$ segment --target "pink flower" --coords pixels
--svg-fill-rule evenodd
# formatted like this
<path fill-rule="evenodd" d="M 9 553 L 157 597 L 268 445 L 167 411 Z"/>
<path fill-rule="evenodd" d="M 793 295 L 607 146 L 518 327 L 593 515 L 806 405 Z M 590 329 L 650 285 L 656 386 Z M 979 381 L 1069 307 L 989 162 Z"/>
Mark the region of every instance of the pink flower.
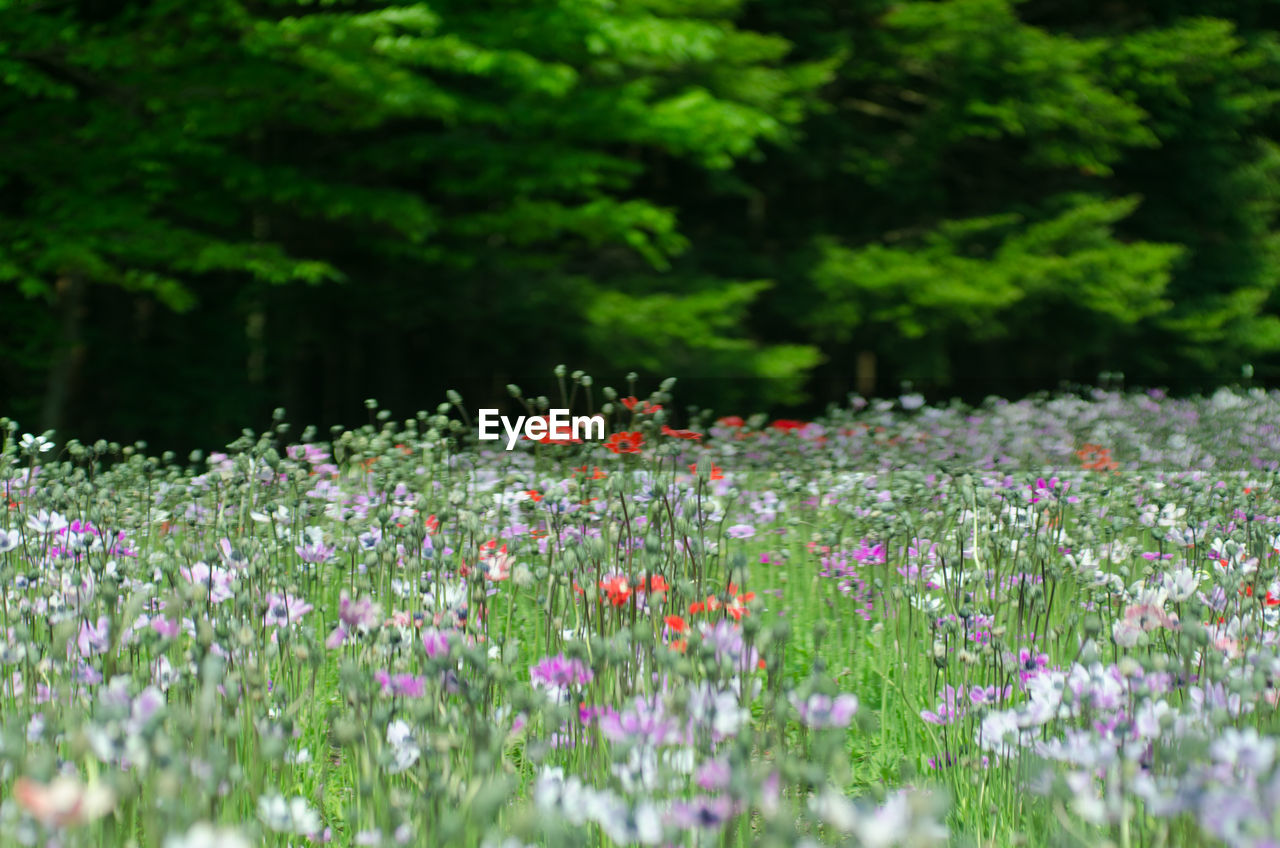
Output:
<path fill-rule="evenodd" d="M 264 618 L 264 625 L 278 627 L 298 622 L 304 615 L 313 609 L 312 605 L 299 598 L 293 596 L 270 593 L 268 597 L 267 609 Z"/>
<path fill-rule="evenodd" d="M 425 628 L 422 632 L 421 638 L 428 657 L 434 659 L 448 655 L 450 648 L 448 636 L 446 632 L 433 628 Z"/>
<path fill-rule="evenodd" d="M 13 796 L 20 806 L 47 827 L 62 828 L 86 824 L 104 816 L 114 808 L 116 801 L 115 794 L 108 788 L 99 784 L 85 785 L 78 776 L 59 775 L 48 784 L 42 784 L 25 777 L 18 778 L 13 787 Z"/>

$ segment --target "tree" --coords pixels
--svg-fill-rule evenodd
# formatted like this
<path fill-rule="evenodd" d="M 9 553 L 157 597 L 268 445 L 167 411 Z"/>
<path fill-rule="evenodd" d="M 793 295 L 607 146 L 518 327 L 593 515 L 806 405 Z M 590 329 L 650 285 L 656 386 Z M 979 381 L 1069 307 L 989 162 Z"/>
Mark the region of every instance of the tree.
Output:
<path fill-rule="evenodd" d="M 706 250 L 696 261 L 698 274 L 732 273 L 774 279 L 779 285 L 760 302 L 759 327 L 776 340 L 812 336 L 829 360 L 814 388 L 830 398 L 852 388 L 853 363 L 861 350 L 880 354 L 882 391 L 904 378 L 939 392 L 1017 394 L 1066 380 L 1092 382 L 1101 370 L 1122 370 L 1138 381 L 1190 388 L 1233 378 L 1242 362 L 1276 351 L 1274 222 L 1275 154 L 1269 140 L 1279 55 L 1273 34 L 1260 29 L 1258 4 L 1218 2 L 1213 11 L 1239 20 L 1143 13 L 1150 6 L 978 0 L 790 4 L 767 0 L 755 6 L 749 24 L 790 38 L 800 58 L 840 57 L 837 73 L 794 147 L 746 169 L 686 229 Z M 752 198 L 732 211 L 732 198 Z"/>
<path fill-rule="evenodd" d="M 0 2 L 4 107 L 1 224 L 10 236 L 0 248 L 0 278 L 25 297 L 45 300 L 62 319 L 40 326 L 39 354 L 5 359 L 9 384 L 31 386 L 31 359 L 52 361 L 44 406 L 47 424 L 92 420 L 93 387 L 134 388 L 161 382 L 180 395 L 188 373 L 152 356 L 146 376 L 117 373 L 140 364 L 139 357 L 110 358 L 120 333 L 151 332 L 153 343 L 181 349 L 183 337 L 229 335 L 212 354 L 226 367 L 240 359 L 251 391 L 223 393 L 217 424 L 229 427 L 320 366 L 334 346 L 377 344 L 397 332 L 405 343 L 382 363 L 401 385 L 414 381 L 424 365 L 449 380 L 450 365 L 524 358 L 533 367 L 575 353 L 612 363 L 609 347 L 639 344 L 657 329 L 616 321 L 617 281 L 659 272 L 688 245 L 677 229 L 677 212 L 636 193 L 637 178 L 662 157 L 720 171 L 788 132 L 824 66 L 784 66 L 787 41 L 733 26 L 733 0 L 658 0 L 617 4 L 547 0 L 531 2 L 338 3 L 274 2 L 122 2 L 47 4 Z M 756 365 L 795 379 L 814 356 L 794 346 L 775 356 L 723 321 L 690 324 L 702 336 L 670 339 L 676 357 L 722 346 L 747 355 L 718 358 L 714 367 L 747 372 Z M 681 309 L 737 308 L 760 287 L 714 278 L 692 290 L 669 292 L 654 321 Z M 155 303 L 186 317 L 137 318 Z M 327 291 L 298 292 L 293 283 L 326 284 Z M 105 314 L 125 325 L 106 328 L 91 316 Z"/>

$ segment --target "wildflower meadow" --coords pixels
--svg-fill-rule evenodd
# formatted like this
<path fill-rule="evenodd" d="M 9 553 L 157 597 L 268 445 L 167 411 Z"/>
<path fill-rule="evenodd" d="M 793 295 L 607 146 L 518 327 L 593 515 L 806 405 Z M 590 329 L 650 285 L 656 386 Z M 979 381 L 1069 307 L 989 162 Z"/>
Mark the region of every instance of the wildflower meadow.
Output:
<path fill-rule="evenodd" d="M 247 846 L 910 846 L 1272 846 L 1280 844 L 1280 687 L 1280 392 L 1235 387 L 1192 398 L 1103 389 L 969 405 L 854 398 L 813 421 L 746 419 L 677 406 L 674 380 L 652 392 L 600 390 L 585 374 L 560 375 L 559 404 L 604 420 L 604 439 L 478 440 L 475 406 L 454 393 L 436 409 L 400 419 L 370 400 L 364 427 L 292 431 L 284 414 L 216 451 L 150 456 L 145 444 L 63 442 L 0 419 L 0 845 L 243 848 Z M 511 385 L 508 405 L 534 417 L 552 405 Z"/>

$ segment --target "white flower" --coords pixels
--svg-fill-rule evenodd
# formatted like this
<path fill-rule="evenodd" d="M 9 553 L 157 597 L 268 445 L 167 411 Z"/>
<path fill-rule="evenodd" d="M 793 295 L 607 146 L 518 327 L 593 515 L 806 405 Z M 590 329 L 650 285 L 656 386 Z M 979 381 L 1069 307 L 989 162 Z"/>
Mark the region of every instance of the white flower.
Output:
<path fill-rule="evenodd" d="M 991 711 L 981 722 L 978 736 L 982 748 L 1001 753 L 1006 753 L 1010 747 L 1019 747 L 1024 740 L 1015 710 Z"/>
<path fill-rule="evenodd" d="M 21 543 L 21 533 L 17 530 L 0 530 L 0 553 L 6 553 L 16 549 Z"/>
<path fill-rule="evenodd" d="M 317 833 L 322 829 L 322 823 L 318 814 L 311 809 L 304 798 L 296 797 L 286 801 L 281 795 L 259 797 L 258 810 L 259 817 L 268 828 L 275 831 L 306 835 Z"/>
<path fill-rule="evenodd" d="M 657 844 L 662 841 L 663 833 L 661 813 L 653 802 L 647 801 L 641 801 L 634 810 L 636 840 L 642 844 Z"/>
<path fill-rule="evenodd" d="M 1222 731 L 1222 735 L 1211 744 L 1210 752 L 1215 759 L 1234 768 L 1240 767 L 1258 774 L 1267 772 L 1275 758 L 1276 752 L 1276 740 L 1268 737 L 1261 737 L 1255 727 L 1248 727 L 1241 731 L 1233 727 L 1227 727 Z"/>
<path fill-rule="evenodd" d="M 394 762 L 388 767 L 388 771 L 393 774 L 402 772 L 414 765 L 419 758 L 421 752 L 410 727 L 406 722 L 400 719 L 396 719 L 389 724 L 387 731 L 387 741 L 394 755 Z"/>
<path fill-rule="evenodd" d="M 915 410 L 921 408 L 925 402 L 924 396 L 918 393 L 912 393 L 899 396 L 899 402 L 904 410 Z"/>
<path fill-rule="evenodd" d="M 66 517 L 55 511 L 51 512 L 42 509 L 35 515 L 28 518 L 27 527 L 34 532 L 43 535 L 55 534 L 67 528 L 69 523 Z"/>
<path fill-rule="evenodd" d="M 35 436 L 30 433 L 26 433 L 22 437 L 19 443 L 20 448 L 25 452 L 30 454 L 43 453 L 47 452 L 53 448 L 53 443 L 44 436 Z"/>
<path fill-rule="evenodd" d="M 250 841 L 236 829 L 229 827 L 216 827 L 210 824 L 201 822 L 195 824 L 184 834 L 171 834 L 163 841 L 164 848 L 250 848 Z"/>
<path fill-rule="evenodd" d="M 1193 597 L 1199 586 L 1199 579 L 1194 572 L 1187 568 L 1181 568 L 1176 571 L 1165 574 L 1163 578 L 1163 585 L 1170 598 L 1177 603 L 1184 602 Z"/>
<path fill-rule="evenodd" d="M 809 804 L 815 815 L 828 825 L 843 833 L 851 833 L 858 824 L 859 818 L 857 807 L 850 799 L 829 785 L 821 795 L 811 798 Z"/>

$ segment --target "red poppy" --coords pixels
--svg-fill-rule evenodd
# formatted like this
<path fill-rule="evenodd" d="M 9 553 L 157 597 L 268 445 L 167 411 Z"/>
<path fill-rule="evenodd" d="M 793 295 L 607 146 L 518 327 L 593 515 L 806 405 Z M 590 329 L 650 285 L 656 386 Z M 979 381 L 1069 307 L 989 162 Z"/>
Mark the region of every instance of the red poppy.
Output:
<path fill-rule="evenodd" d="M 669 584 L 662 575 L 652 575 L 648 581 L 648 591 L 652 593 L 668 592 L 669 588 Z M 641 591 L 645 591 L 645 581 L 643 578 L 637 582 L 636 588 Z"/>
<path fill-rule="evenodd" d="M 1118 468 L 1118 463 L 1112 459 L 1110 450 L 1098 444 L 1086 443 L 1074 454 L 1081 460 L 1083 469 L 1088 470 L 1110 471 Z"/>
<path fill-rule="evenodd" d="M 640 453 L 644 440 L 643 433 L 639 431 L 625 432 L 626 431 L 613 434 L 605 444 L 606 448 L 616 454 L 631 454 Z"/>
<path fill-rule="evenodd" d="M 630 597 L 632 590 L 627 578 L 619 575 L 602 579 L 599 586 L 605 593 L 612 605 L 619 607 L 624 605 Z"/>
<path fill-rule="evenodd" d="M 526 493 L 533 502 L 539 502 L 543 499 L 543 495 L 536 490 L 527 490 Z"/>
<path fill-rule="evenodd" d="M 722 417 L 717 420 L 718 426 L 738 428 L 745 426 L 745 422 L 743 418 L 739 416 L 734 415 Z"/>
<path fill-rule="evenodd" d="M 424 525 L 429 535 L 436 533 L 439 527 L 439 522 L 436 516 L 433 514 L 425 518 Z"/>
<path fill-rule="evenodd" d="M 594 467 L 588 479 L 594 480 L 604 479 L 608 475 L 598 467 Z M 575 475 L 579 473 L 586 474 L 588 473 L 588 469 L 586 465 L 572 470 Z"/>
<path fill-rule="evenodd" d="M 722 480 L 724 477 L 722 469 L 720 467 L 713 464 L 711 468 L 710 478 L 709 479 L 713 481 Z M 689 465 L 690 473 L 697 474 L 697 463 Z"/>
<path fill-rule="evenodd" d="M 756 597 L 754 592 L 749 592 L 731 599 L 725 606 L 726 610 L 732 615 L 735 620 L 740 620 L 743 616 L 748 614 L 749 610 L 747 604 Z"/>
<path fill-rule="evenodd" d="M 806 422 L 790 419 L 779 419 L 774 421 L 770 426 L 774 429 L 786 432 L 790 432 L 802 429 L 808 426 Z"/>
<path fill-rule="evenodd" d="M 686 632 L 687 624 L 681 616 L 675 615 L 669 615 L 664 618 L 664 622 L 671 631 L 678 634 Z"/>
<path fill-rule="evenodd" d="M 687 429 L 680 429 L 672 428 L 667 425 L 663 425 L 661 429 L 661 433 L 666 436 L 682 439 L 695 440 L 700 440 L 703 434 Z"/>
<path fill-rule="evenodd" d="M 634 413 L 638 411 L 641 414 L 651 414 L 661 410 L 663 407 L 659 404 L 653 404 L 648 401 L 641 401 L 634 397 L 621 398 L 621 402 L 625 408 Z"/>

